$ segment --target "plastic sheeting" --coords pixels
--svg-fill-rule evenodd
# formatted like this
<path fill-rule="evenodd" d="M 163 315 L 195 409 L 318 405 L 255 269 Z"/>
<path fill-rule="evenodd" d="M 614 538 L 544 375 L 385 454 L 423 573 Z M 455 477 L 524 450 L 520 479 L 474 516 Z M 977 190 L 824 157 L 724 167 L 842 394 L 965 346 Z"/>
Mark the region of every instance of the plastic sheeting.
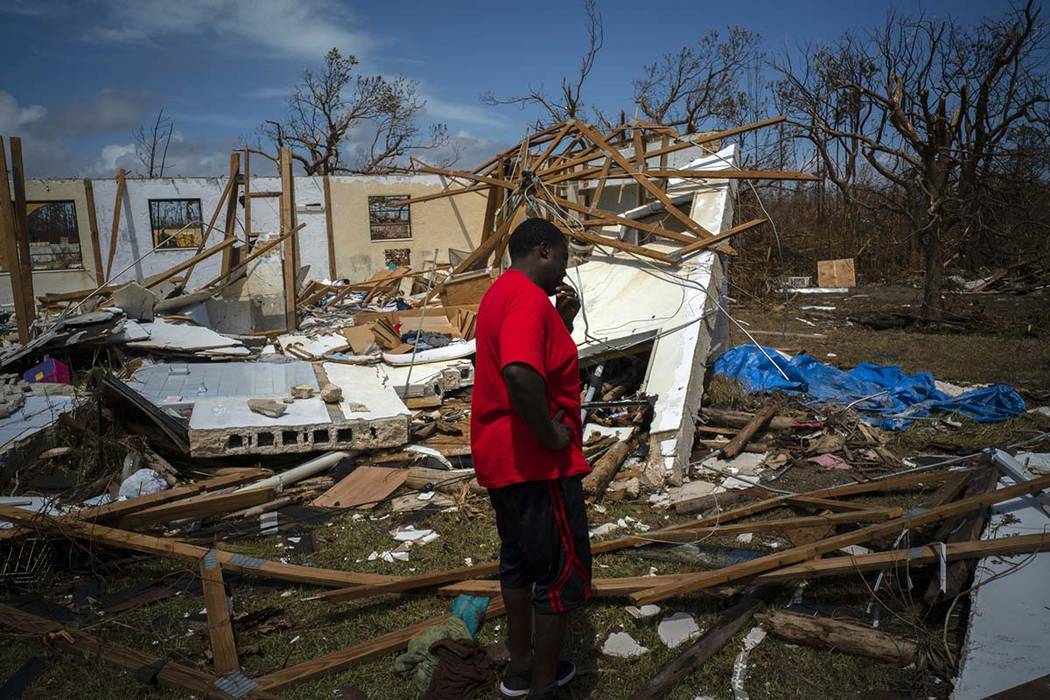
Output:
<path fill-rule="evenodd" d="M 837 369 L 804 354 L 789 358 L 770 348 L 763 348 L 776 362 L 776 367 L 757 345 L 741 345 L 726 352 L 715 362 L 714 373 L 736 380 L 752 393 L 781 391 L 790 394 L 805 395 L 819 401 L 841 404 L 852 404 L 857 410 L 869 414 L 865 421 L 884 429 L 904 429 L 916 418 L 929 416 L 936 412 L 957 413 L 983 423 L 999 422 L 1026 412 L 1025 402 L 1013 388 L 1003 384 L 967 391 L 953 398 L 936 388 L 933 376 L 928 371 L 908 375 L 896 366 L 881 366 L 865 362 L 848 371 Z M 777 371 L 778 366 L 788 378 Z"/>

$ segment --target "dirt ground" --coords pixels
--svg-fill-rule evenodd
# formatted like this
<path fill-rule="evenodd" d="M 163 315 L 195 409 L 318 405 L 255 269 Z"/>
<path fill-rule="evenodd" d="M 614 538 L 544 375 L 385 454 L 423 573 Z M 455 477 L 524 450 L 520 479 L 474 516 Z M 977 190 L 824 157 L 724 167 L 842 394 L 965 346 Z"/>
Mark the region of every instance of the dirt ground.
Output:
<path fill-rule="evenodd" d="M 797 295 L 787 300 L 737 300 L 733 314 L 751 330 L 807 334 L 759 337 L 764 343 L 791 352 L 806 352 L 845 368 L 863 360 L 896 364 L 908 371 L 929 370 L 939 379 L 963 384 L 1005 382 L 1017 387 L 1034 406 L 1050 402 L 1050 320 L 1046 313 L 1047 295 L 953 297 L 948 304 L 954 315 L 973 319 L 961 329 L 900 328 L 876 331 L 862 325 L 890 310 L 904 314 L 918 310 L 918 290 L 901 287 L 864 287 L 843 295 Z M 493 516 L 483 497 L 446 512 L 424 511 L 410 515 L 392 515 L 386 505 L 366 514 L 344 513 L 323 521 L 305 522 L 284 534 L 222 542 L 224 548 L 261 558 L 394 575 L 410 575 L 490 561 L 499 551 Z M 260 675 L 414 624 L 447 610 L 448 600 L 429 593 L 334 604 L 309 599 L 321 590 L 299 585 L 228 577 L 241 662 L 248 675 Z M 62 571 L 44 592 L 52 603 L 68 605 L 88 582 L 101 586 L 95 597 L 147 582 L 164 582 L 181 587 L 179 595 L 121 613 L 104 615 L 88 599 L 75 623 L 88 632 L 144 652 L 209 670 L 209 646 L 195 564 L 86 549 L 80 545 L 66 549 L 76 575 Z M 905 668 L 835 652 L 798 647 L 768 636 L 751 654 L 746 686 L 752 699 L 805 698 L 946 697 L 945 680 L 927 668 Z M 679 653 L 660 642 L 654 623 L 635 621 L 625 610 L 628 600 L 603 598 L 573 619 L 566 654 L 579 665 L 580 678 L 562 693 L 563 700 L 624 700 Z M 0 643 L 0 683 L 32 656 L 46 656 L 51 665 L 23 697 L 33 700 L 48 698 L 180 698 L 181 692 L 146 686 L 109 664 L 52 656 L 36 638 L 4 634 Z M 994 427 L 965 422 L 958 428 L 920 426 L 891 436 L 888 443 L 907 455 L 946 453 L 1026 438 L 1040 430 L 1050 430 L 1050 419 L 1027 415 Z M 372 700 L 397 700 L 415 697 L 392 666 L 395 655 L 387 655 L 280 693 L 283 697 L 307 699 L 350 698 L 355 687 Z M 747 626 L 717 655 L 686 678 L 667 696 L 672 700 L 732 699 L 731 675 Z M 862 615 L 873 596 L 867 579 L 857 576 L 813 581 L 803 591 L 806 607 L 836 617 Z M 652 558 L 648 548 L 601 555 L 595 559 L 594 575 L 604 577 L 697 570 L 694 565 Z M 592 528 L 630 515 L 652 529 L 692 518 L 653 508 L 642 501 L 607 504 L 588 513 Z M 390 530 L 405 524 L 434 529 L 441 539 L 411 550 L 411 561 L 388 563 L 369 555 L 396 546 Z M 857 474 L 825 470 L 801 461 L 776 482 L 779 488 L 803 491 L 853 480 Z M 666 602 L 661 613 L 690 612 L 702 630 L 715 622 L 728 600 L 697 594 Z M 909 619 L 915 603 L 909 592 L 891 583 L 877 595 L 886 629 L 895 630 L 895 619 Z M 625 629 L 650 652 L 635 659 L 607 659 L 597 651 L 608 634 Z M 758 534 L 749 545 L 732 536 L 710 538 L 708 543 L 758 549 L 791 544 L 775 534 Z M 907 508 L 926 502 L 934 489 L 930 487 L 870 500 Z M 484 624 L 480 641 L 486 645 L 503 639 L 504 621 L 497 619 Z M 906 629 L 934 649 L 944 642 L 940 635 Z M 785 585 L 774 605 L 785 605 L 798 588 Z M 786 517 L 797 512 L 779 508 L 758 518 Z M 734 344 L 746 340 L 738 329 L 732 330 Z M 924 574 L 913 573 L 916 586 L 925 586 Z M 22 604 L 40 595 L 16 598 Z M 958 643 L 957 628 L 948 643 Z"/>

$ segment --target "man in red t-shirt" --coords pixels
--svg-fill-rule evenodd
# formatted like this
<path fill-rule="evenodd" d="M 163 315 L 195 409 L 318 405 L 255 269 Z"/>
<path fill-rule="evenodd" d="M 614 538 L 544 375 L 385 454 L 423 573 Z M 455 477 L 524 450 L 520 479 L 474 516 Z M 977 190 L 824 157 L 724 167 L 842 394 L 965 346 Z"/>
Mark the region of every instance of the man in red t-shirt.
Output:
<path fill-rule="evenodd" d="M 575 665 L 558 659 L 566 625 L 566 614 L 584 604 L 591 595 L 591 556 L 581 479 L 590 469 L 582 452 L 582 425 L 578 355 L 571 333 L 573 319 L 581 306 L 573 289 L 564 283 L 568 252 L 567 240 L 552 223 L 533 217 L 520 224 L 508 240 L 512 266 L 492 285 L 480 303 L 476 329 L 476 367 L 471 420 L 472 453 L 478 482 L 489 490 L 501 541 L 500 562 L 501 592 L 507 608 L 510 662 L 500 687 L 505 696 L 547 700 L 575 675 Z"/>

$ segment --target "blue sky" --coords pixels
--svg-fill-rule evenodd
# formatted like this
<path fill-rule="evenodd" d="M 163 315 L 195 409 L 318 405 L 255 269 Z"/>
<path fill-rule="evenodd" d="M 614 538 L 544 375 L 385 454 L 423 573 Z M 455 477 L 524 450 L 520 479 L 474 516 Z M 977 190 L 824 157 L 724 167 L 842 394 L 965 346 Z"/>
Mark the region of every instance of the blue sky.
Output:
<path fill-rule="evenodd" d="M 0 13 L 0 135 L 24 136 L 28 172 L 38 176 L 112 175 L 117 167 L 135 168 L 131 132 L 161 108 L 174 119 L 177 136 L 170 157 L 175 174 L 208 175 L 225 173 L 229 150 L 243 138 L 251 139 L 260 121 L 283 116 L 288 91 L 308 65 L 317 65 L 332 45 L 359 57 L 363 74 L 403 75 L 417 81 L 430 119 L 446 123 L 462 149 L 461 165 L 473 165 L 500 147 L 519 140 L 536 113 L 514 107 L 482 106 L 478 94 L 517 95 L 532 85 L 556 88 L 562 75 L 574 73 L 586 42 L 583 6 L 574 0 L 503 3 L 444 0 L 440 2 L 344 2 L 323 0 L 1 0 Z M 844 31 L 875 27 L 890 8 L 970 21 L 1007 10 L 1009 3 L 931 0 L 918 3 L 750 0 L 746 2 L 599 0 L 606 40 L 584 95 L 606 113 L 633 112 L 632 84 L 648 61 L 695 41 L 707 32 L 738 24 L 761 35 L 767 52 L 791 51 L 800 44 L 833 40 Z"/>

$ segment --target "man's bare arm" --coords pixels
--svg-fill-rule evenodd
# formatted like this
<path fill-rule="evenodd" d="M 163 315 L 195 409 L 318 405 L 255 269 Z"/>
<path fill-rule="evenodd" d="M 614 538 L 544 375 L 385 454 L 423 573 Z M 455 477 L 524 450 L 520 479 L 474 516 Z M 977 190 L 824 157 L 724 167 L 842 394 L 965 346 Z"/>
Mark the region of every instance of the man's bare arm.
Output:
<path fill-rule="evenodd" d="M 502 375 L 511 403 L 543 447 L 553 450 L 562 449 L 569 444 L 570 436 L 568 427 L 560 420 L 564 412 L 560 411 L 552 418 L 549 414 L 546 398 L 544 378 L 534 369 L 525 363 L 513 363 L 502 369 Z"/>

